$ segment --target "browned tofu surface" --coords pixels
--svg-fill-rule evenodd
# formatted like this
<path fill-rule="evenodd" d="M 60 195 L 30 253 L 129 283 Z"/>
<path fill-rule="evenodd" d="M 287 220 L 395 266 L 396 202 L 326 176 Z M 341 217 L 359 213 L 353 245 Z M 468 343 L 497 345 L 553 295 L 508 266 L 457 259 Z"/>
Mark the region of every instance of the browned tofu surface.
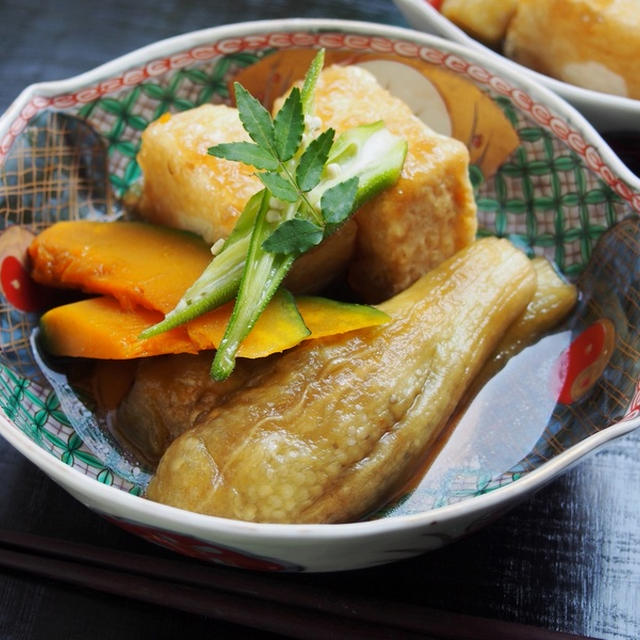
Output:
<path fill-rule="evenodd" d="M 355 255 L 349 269 L 349 283 L 367 302 L 379 302 L 406 288 L 423 274 L 474 240 L 477 227 L 476 208 L 468 173 L 469 158 L 467 148 L 459 141 L 436 133 L 414 114 L 407 105 L 380 86 L 372 74 L 360 67 L 335 65 L 321 72 L 316 92 L 316 115 L 320 117 L 324 127 L 334 127 L 338 133 L 357 125 L 383 120 L 392 133 L 403 136 L 408 141 L 408 150 L 401 176 L 396 185 L 386 190 L 361 208 L 355 216 L 358 227 Z"/>
<path fill-rule="evenodd" d="M 295 290 L 311 291 L 317 283 L 326 284 L 349 263 L 349 283 L 363 301 L 378 302 L 404 289 L 426 272 L 472 241 L 476 231 L 476 210 L 468 174 L 468 151 L 462 143 L 434 132 L 411 112 L 409 107 L 380 86 L 372 74 L 356 66 L 331 66 L 321 73 L 316 93 L 316 112 L 325 127 L 333 127 L 340 132 L 357 125 L 383 120 L 391 131 L 407 139 L 408 151 L 401 177 L 397 184 L 364 205 L 356 215 L 357 235 L 351 230 L 316 250 L 314 260 L 306 261 L 313 266 L 313 273 L 303 274 L 303 262 L 294 272 Z M 206 105 L 156 121 L 144 132 L 139 159 L 144 175 L 144 189 L 139 208 L 145 218 L 154 222 L 193 231 L 209 242 L 228 235 L 248 198 L 262 186 L 251 167 L 207 155 L 207 148 L 218 143 L 248 139 L 235 109 L 219 105 Z"/>
<path fill-rule="evenodd" d="M 207 153 L 208 148 L 219 143 L 250 140 L 242 126 L 236 109 L 222 105 L 207 104 L 169 117 L 163 116 L 144 130 L 138 160 L 144 175 L 144 188 L 139 207 L 142 216 L 152 222 L 191 231 L 200 235 L 210 244 L 230 233 L 247 200 L 263 186 L 254 175 L 254 168 L 241 163 L 217 158 Z"/>

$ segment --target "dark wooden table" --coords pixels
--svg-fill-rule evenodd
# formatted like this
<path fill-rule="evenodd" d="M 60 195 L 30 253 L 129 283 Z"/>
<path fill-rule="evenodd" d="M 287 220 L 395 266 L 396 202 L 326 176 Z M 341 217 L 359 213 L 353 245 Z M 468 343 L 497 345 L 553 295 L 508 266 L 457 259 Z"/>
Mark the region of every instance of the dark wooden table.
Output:
<path fill-rule="evenodd" d="M 483 531 L 437 552 L 386 567 L 343 574 L 284 576 L 280 579 L 491 618 L 524 623 L 546 629 L 605 639 L 640 639 L 640 431 L 608 445 Z M 100 3 L 66 0 L 0 0 L 0 110 L 4 110 L 26 84 L 71 76 L 158 39 L 195 29 L 245 20 L 301 16 L 358 19 L 407 26 L 392 2 L 383 0 L 229 0 L 104 0 Z M 267 637 L 263 634 L 207 618 L 88 591 L 14 571 L 0 570 L 0 639 L 77 638 L 158 638 L 218 636 Z M 165 557 L 171 554 L 149 545 L 102 520 L 66 494 L 6 443 L 0 440 L 0 527 Z"/>

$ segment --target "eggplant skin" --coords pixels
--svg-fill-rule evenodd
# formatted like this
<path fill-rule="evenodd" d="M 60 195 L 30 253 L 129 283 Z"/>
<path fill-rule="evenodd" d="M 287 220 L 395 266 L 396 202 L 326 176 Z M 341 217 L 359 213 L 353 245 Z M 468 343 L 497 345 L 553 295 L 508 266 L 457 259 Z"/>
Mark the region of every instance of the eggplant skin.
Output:
<path fill-rule="evenodd" d="M 357 520 L 382 505 L 417 472 L 431 444 L 448 421 L 456 405 L 511 323 L 525 310 L 535 291 L 536 276 L 528 258 L 504 239 L 488 238 L 474 242 L 381 306 L 393 319 L 382 326 L 305 343 L 285 354 L 257 384 L 243 389 L 199 419 L 198 425 L 175 440 L 163 456 L 147 491 L 150 499 L 195 512 L 248 521 L 291 523 L 331 523 Z"/>

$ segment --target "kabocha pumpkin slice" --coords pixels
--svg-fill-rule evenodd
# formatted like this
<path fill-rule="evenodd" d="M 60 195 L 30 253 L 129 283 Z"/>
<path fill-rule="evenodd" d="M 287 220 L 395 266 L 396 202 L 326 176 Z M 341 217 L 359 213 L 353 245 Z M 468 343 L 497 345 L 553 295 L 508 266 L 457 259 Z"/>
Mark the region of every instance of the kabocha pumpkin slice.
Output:
<path fill-rule="evenodd" d="M 103 359 L 126 359 L 165 354 L 190 353 L 216 348 L 219 344 L 232 311 L 233 303 L 228 303 L 180 327 L 147 339 L 139 339 L 140 332 L 162 319 L 162 313 L 142 308 L 123 309 L 115 299 L 105 296 L 72 303 L 54 308 L 43 315 L 40 322 L 45 348 L 54 355 Z M 388 322 L 389 317 L 381 311 L 361 305 L 346 304 L 321 298 L 306 297 L 301 304 L 302 311 L 310 319 L 303 318 L 292 295 L 283 289 L 271 301 L 239 349 L 239 357 L 260 358 L 289 349 L 307 338 L 324 336 Z"/>
<path fill-rule="evenodd" d="M 309 339 L 315 339 L 387 323 L 391 317 L 379 309 L 371 306 L 341 302 L 321 297 L 311 296 L 298 296 L 296 300 L 296 305 L 306 325 L 310 331 Z"/>
<path fill-rule="evenodd" d="M 54 355 L 103 359 L 128 359 L 166 354 L 193 353 L 217 347 L 222 336 L 232 310 L 232 305 L 225 305 L 198 318 L 193 326 L 185 325 L 146 339 L 139 339 L 139 333 L 162 319 L 162 313 L 138 307 L 134 309 L 123 309 L 115 299 L 108 297 L 99 297 L 80 301 L 54 308 L 43 315 L 40 322 L 45 348 Z M 256 358 L 285 350 L 298 343 L 310 334 L 298 312 L 291 294 L 283 291 L 277 295 L 240 348 L 240 356 L 250 358 Z"/>
<path fill-rule="evenodd" d="M 310 335 L 310 331 L 305 324 L 296 306 L 293 296 L 285 290 L 280 290 L 271 300 L 239 348 L 238 356 L 249 358 L 259 358 L 291 348 Z M 233 310 L 233 302 L 226 304 L 195 319 L 185 325 L 189 337 L 199 350 L 204 350 L 218 347 L 223 336 L 228 322 Z"/>
<path fill-rule="evenodd" d="M 302 344 L 274 361 L 271 369 L 254 384 L 233 394 L 223 405 L 199 412 L 195 426 L 173 442 L 162 458 L 146 493 L 150 499 L 196 512 L 251 521 L 288 522 L 338 522 L 356 520 L 382 505 L 418 471 L 431 445 L 446 424 L 462 395 L 495 347 L 502 333 L 523 311 L 535 292 L 535 274 L 528 258 L 504 239 L 488 238 L 474 242 L 380 307 L 393 319 L 378 327 Z"/>
<path fill-rule="evenodd" d="M 379 325 L 390 321 L 390 316 L 377 308 L 366 305 L 346 303 L 315 296 L 293 297 L 287 290 L 281 289 L 268 304 L 249 334 L 242 342 L 238 352 L 239 357 L 256 359 L 264 357 L 290 349 L 305 340 L 325 337 L 349 332 Z M 233 309 L 233 301 L 201 316 L 184 325 L 191 340 L 200 351 L 218 347 Z"/>
<path fill-rule="evenodd" d="M 115 297 L 124 308 L 133 308 L 137 305 L 165 313 L 172 309 L 185 291 L 200 275 L 211 260 L 210 250 L 203 240 L 192 234 L 146 223 L 132 222 L 64 221 L 53 225 L 39 234 L 30 246 L 29 251 L 33 266 L 31 277 L 37 282 L 54 287 L 77 288 L 89 293 L 107 294 Z"/>
<path fill-rule="evenodd" d="M 199 276 L 211 260 L 211 254 L 204 242 L 191 234 L 146 223 L 132 222 L 107 223 L 90 221 L 70 221 L 54 224 L 36 237 L 28 249 L 33 263 L 32 276 L 38 282 L 55 287 L 78 288 L 88 293 L 110 294 L 125 308 L 135 315 L 137 306 L 165 313 L 173 307 L 184 292 Z M 280 294 L 276 304 L 269 308 L 269 316 L 254 332 L 250 342 L 244 345 L 241 356 L 255 358 L 289 348 L 308 336 L 315 338 L 378 324 L 389 318 L 381 312 L 365 305 L 350 305 L 312 296 L 301 297 L 298 303 L 311 331 L 305 330 L 294 304 L 285 301 L 284 294 Z M 209 349 L 218 344 L 229 319 L 232 307 L 230 303 L 189 324 L 189 335 L 196 349 Z M 57 323 L 68 317 L 79 328 L 76 307 L 67 305 L 67 309 L 56 318 Z M 122 327 L 127 329 L 144 324 L 151 315 L 139 313 L 137 318 L 128 318 Z M 91 308 L 93 313 L 102 313 L 102 308 L 114 306 L 100 303 L 86 303 L 85 311 Z M 137 357 L 132 355 L 120 356 L 111 355 L 106 358 Z M 278 334 L 275 343 L 272 334 Z M 165 353 L 175 353 L 172 348 Z"/>
<path fill-rule="evenodd" d="M 197 352 L 185 329 L 180 327 L 145 340 L 139 340 L 138 335 L 144 329 L 163 318 L 161 313 L 139 307 L 134 310 L 123 309 L 116 299 L 107 296 L 88 299 L 56 307 L 46 312 L 40 319 L 40 327 L 45 349 L 54 355 L 103 359 L 127 359 L 171 353 L 193 353 Z"/>

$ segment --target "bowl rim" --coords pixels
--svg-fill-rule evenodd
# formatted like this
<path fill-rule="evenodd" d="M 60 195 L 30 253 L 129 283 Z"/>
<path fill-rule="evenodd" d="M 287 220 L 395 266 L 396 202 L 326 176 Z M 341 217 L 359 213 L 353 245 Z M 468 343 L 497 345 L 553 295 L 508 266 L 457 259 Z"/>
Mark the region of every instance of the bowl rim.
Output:
<path fill-rule="evenodd" d="M 423 12 L 423 17 L 433 24 L 443 34 L 455 41 L 480 51 L 505 62 L 514 67 L 514 71 L 524 72 L 532 78 L 568 99 L 583 102 L 593 107 L 607 108 L 612 106 L 627 111 L 636 112 L 640 118 L 640 100 L 585 88 L 562 81 L 524 66 L 493 50 L 468 34 L 446 17 L 428 0 L 392 0 L 396 5 L 410 8 Z"/>
<path fill-rule="evenodd" d="M 397 515 L 359 522 L 328 524 L 288 524 L 248 522 L 191 512 L 155 502 L 102 483 L 59 460 L 32 440 L 0 411 L 0 434 L 21 453 L 55 481 L 78 497 L 90 499 L 89 507 L 109 515 L 99 504 L 116 507 L 121 515 L 141 524 L 199 537 L 199 533 L 213 532 L 233 535 L 236 539 L 252 540 L 323 541 L 354 537 L 372 537 L 401 530 L 422 529 L 430 525 L 467 518 L 510 504 L 540 488 L 588 454 L 614 438 L 620 437 L 640 426 L 640 415 L 623 419 L 587 437 L 512 483 L 485 494 L 415 514 Z M 410 29 L 360 21 L 314 18 L 294 18 L 236 23 L 189 32 L 149 44 L 83 73 L 66 79 L 32 84 L 24 89 L 0 118 L 0 140 L 34 95 L 57 95 L 100 80 L 146 61 L 169 55 L 206 42 L 258 32 L 278 32 L 336 30 L 413 41 L 428 46 L 437 46 L 483 65 L 485 61 L 482 53 L 450 40 Z M 640 180 L 627 169 L 596 131 L 578 111 L 561 98 L 529 78 L 515 77 L 514 70 L 505 61 L 489 59 L 488 66 L 514 80 L 515 86 L 522 86 L 537 99 L 543 99 L 558 113 L 574 124 L 591 140 L 596 142 L 606 161 L 614 166 L 640 192 Z"/>

